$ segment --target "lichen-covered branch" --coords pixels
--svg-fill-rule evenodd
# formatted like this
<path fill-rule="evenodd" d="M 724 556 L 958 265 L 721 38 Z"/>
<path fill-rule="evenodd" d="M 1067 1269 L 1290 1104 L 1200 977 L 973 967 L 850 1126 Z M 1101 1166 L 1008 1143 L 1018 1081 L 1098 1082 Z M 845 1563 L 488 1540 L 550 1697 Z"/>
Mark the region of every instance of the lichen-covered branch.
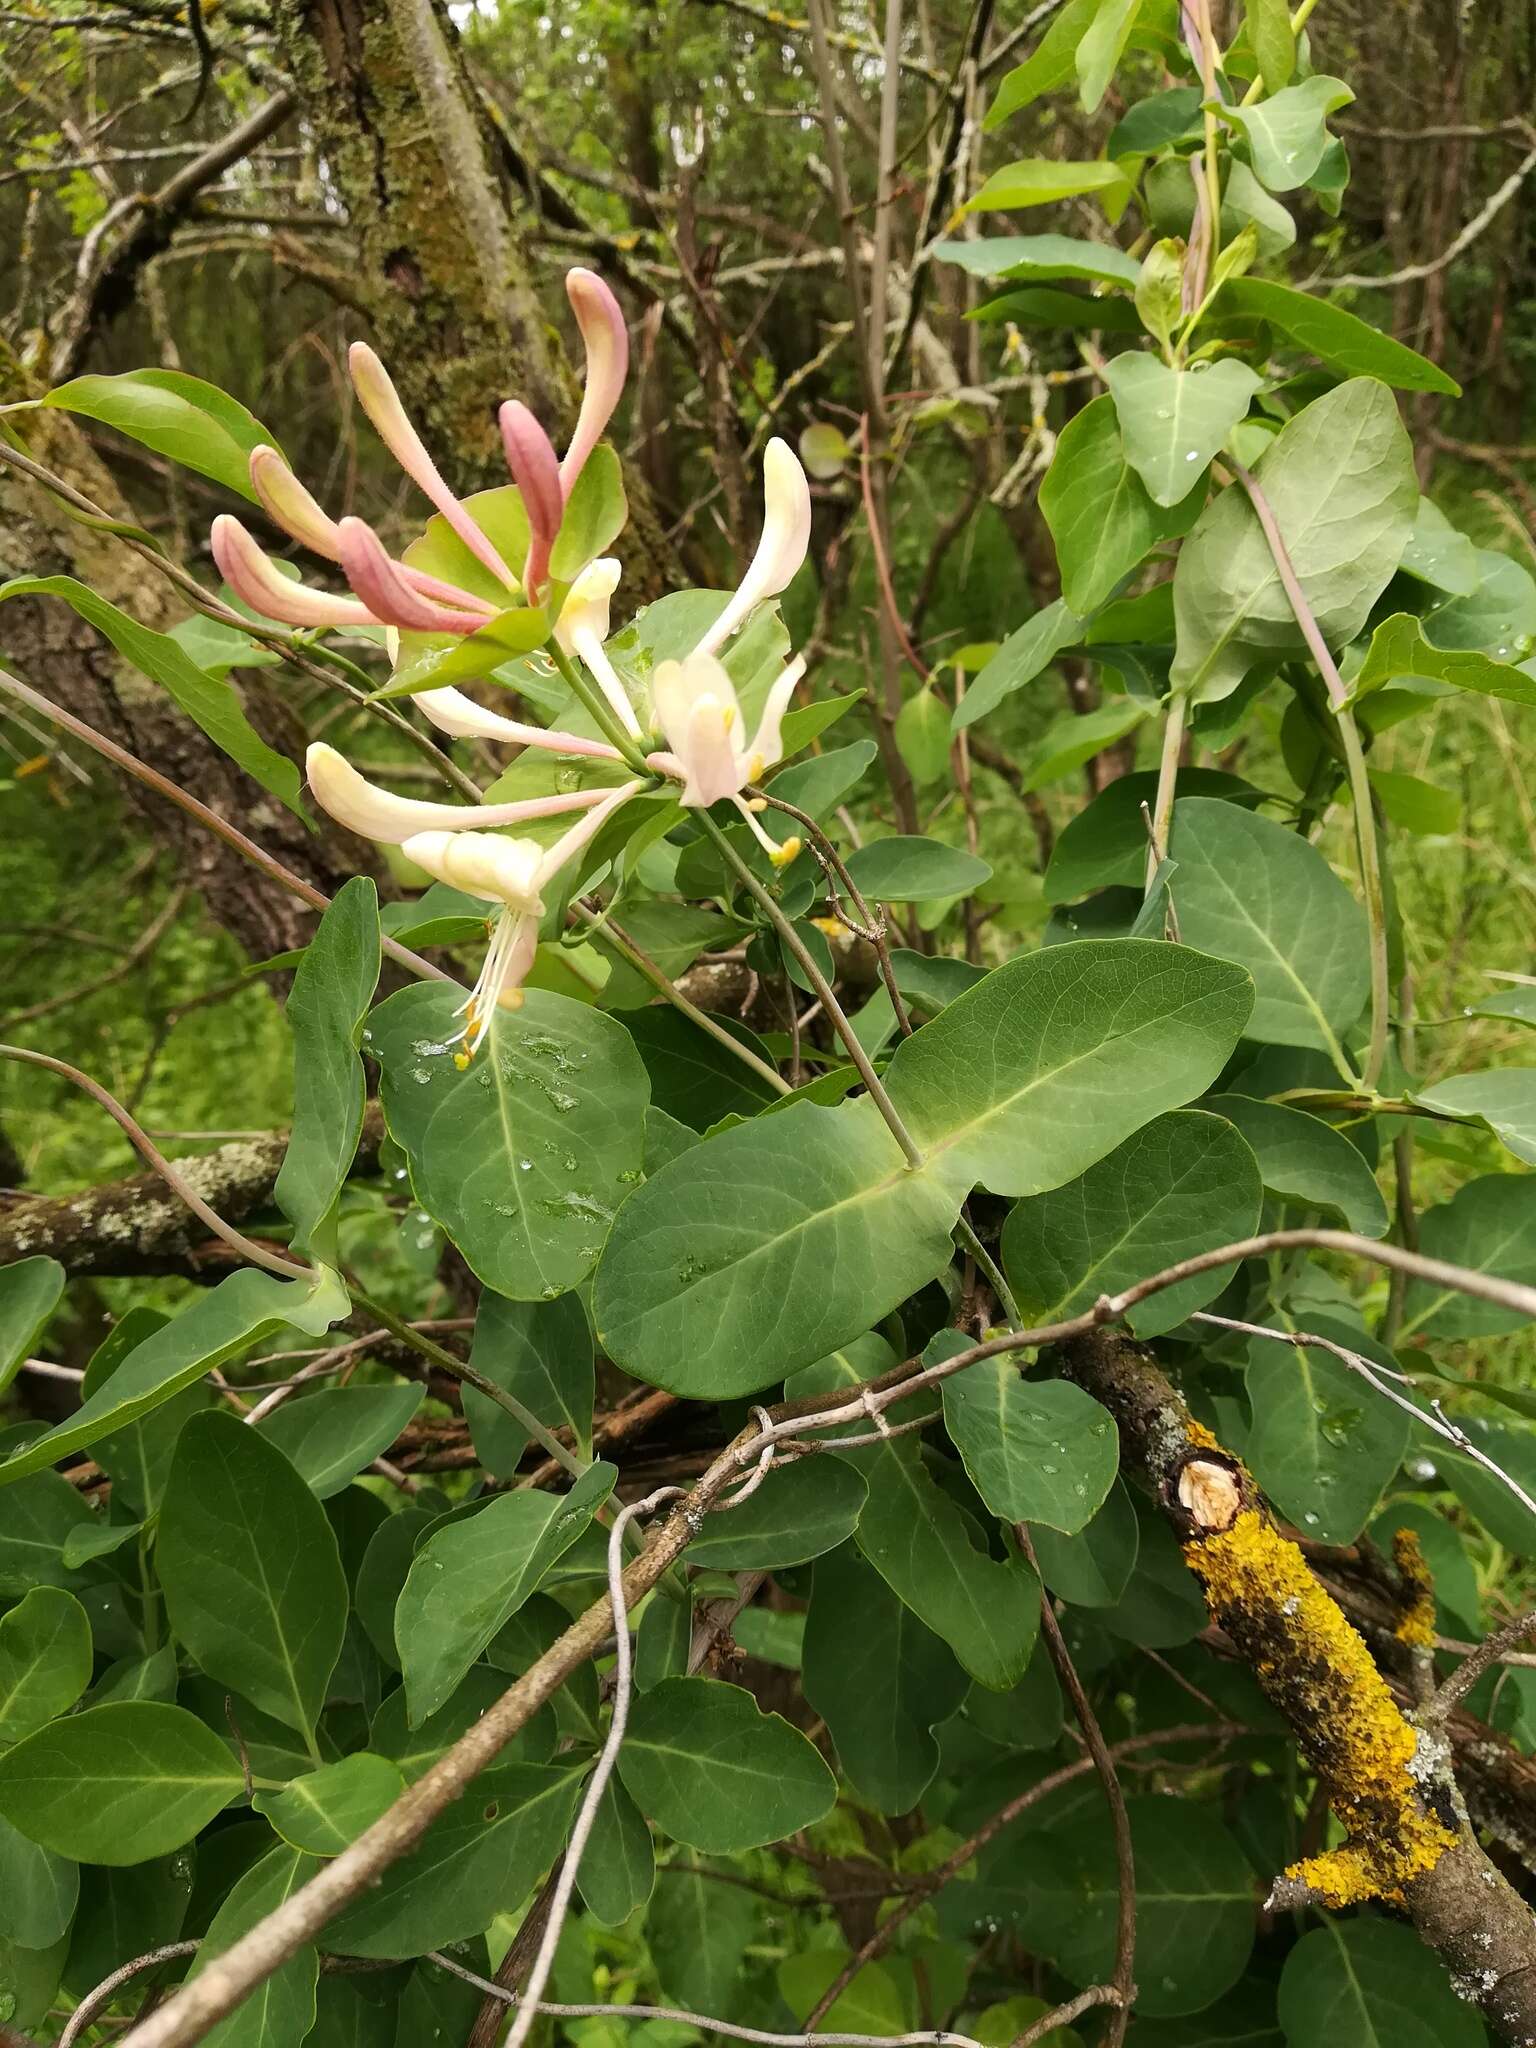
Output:
<path fill-rule="evenodd" d="M 1289 1725 L 1350 1835 L 1344 1847 L 1293 1867 L 1277 1881 L 1271 1905 L 1282 1908 L 1301 1903 L 1340 1907 L 1376 1898 L 1401 1909 L 1503 2039 L 1524 2044 L 1536 2036 L 1536 1916 L 1478 1845 L 1451 1771 L 1452 1745 L 1399 1704 L 1360 1636 L 1310 1569 L 1301 1549 L 1275 1526 L 1249 1474 L 1191 1416 L 1181 1397 L 1148 1353 L 1108 1332 L 1094 1332 L 1063 1347 L 1068 1374 L 1110 1410 L 1120 1430 L 1124 1463 L 1147 1478 L 1180 1536 L 1186 1560 L 1201 1582 L 1213 1615 Z"/>
<path fill-rule="evenodd" d="M 21 1197 L 0 1202 L 0 1265 L 40 1253 L 57 1259 L 71 1277 L 167 1273 L 218 1278 L 228 1266 L 228 1250 L 210 1241 L 207 1229 L 157 1174 L 151 1172 L 61 1197 Z M 244 1220 L 268 1203 L 288 1143 L 286 1130 L 230 1142 L 205 1155 L 180 1162 L 182 1174 L 209 1205 L 233 1223 Z M 370 1104 L 364 1119 L 357 1164 L 366 1171 L 376 1158 L 384 1127 L 377 1104 Z"/>

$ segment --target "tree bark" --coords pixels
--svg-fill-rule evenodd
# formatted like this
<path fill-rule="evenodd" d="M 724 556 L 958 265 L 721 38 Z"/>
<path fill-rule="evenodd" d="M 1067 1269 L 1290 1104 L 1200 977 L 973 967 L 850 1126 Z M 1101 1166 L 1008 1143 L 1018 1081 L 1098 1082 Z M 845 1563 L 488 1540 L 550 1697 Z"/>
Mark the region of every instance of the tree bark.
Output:
<path fill-rule="evenodd" d="M 316 834 L 251 780 L 180 711 L 163 689 L 123 663 L 103 638 L 56 597 L 10 599 L 0 614 L 0 645 L 9 668 L 197 796 L 327 895 L 358 871 L 383 875 L 375 849 L 328 825 Z M 77 524 L 46 491 L 0 466 L 0 581 L 16 575 L 72 575 L 156 630 L 167 630 L 186 610 L 171 588 L 118 540 Z M 126 792 L 175 859 L 178 875 L 199 890 L 209 911 L 256 960 L 307 944 L 315 913 L 176 808 L 128 780 Z M 38 458 L 118 519 L 133 516 L 81 429 L 66 414 L 44 411 L 25 415 L 28 446 Z M 295 758 L 302 755 L 303 730 L 277 693 L 254 674 L 244 680 L 243 701 L 252 724 L 269 744 Z M 20 362 L 0 344 L 0 402 L 35 395 Z"/>

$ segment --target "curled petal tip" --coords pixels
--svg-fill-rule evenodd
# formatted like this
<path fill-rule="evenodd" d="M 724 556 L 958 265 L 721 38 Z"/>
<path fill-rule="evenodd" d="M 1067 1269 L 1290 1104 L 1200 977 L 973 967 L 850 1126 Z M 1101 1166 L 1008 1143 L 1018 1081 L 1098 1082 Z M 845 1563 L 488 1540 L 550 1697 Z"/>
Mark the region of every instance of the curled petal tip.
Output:
<path fill-rule="evenodd" d="M 610 288 L 595 272 L 577 266 L 566 273 L 566 290 L 582 336 L 586 357 L 583 397 L 573 437 L 559 468 L 563 494 L 568 497 L 580 472 L 600 438 L 619 401 L 627 375 L 629 352 L 628 332 L 622 309 Z"/>
<path fill-rule="evenodd" d="M 737 591 L 699 644 L 700 651 L 715 651 L 744 624 L 754 607 L 783 592 L 805 560 L 811 533 L 811 502 L 808 480 L 796 454 L 781 437 L 771 438 L 764 453 L 764 522 L 757 550 Z"/>

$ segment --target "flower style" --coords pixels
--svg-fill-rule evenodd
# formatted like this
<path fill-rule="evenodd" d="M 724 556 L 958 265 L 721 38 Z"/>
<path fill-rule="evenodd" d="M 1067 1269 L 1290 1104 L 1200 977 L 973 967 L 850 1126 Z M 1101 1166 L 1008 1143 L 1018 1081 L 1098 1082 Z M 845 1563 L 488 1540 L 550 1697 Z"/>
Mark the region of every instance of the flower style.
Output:
<path fill-rule="evenodd" d="M 484 1037 L 498 1004 L 515 1010 L 522 1002 L 522 984 L 533 961 L 547 884 L 591 841 L 609 817 L 645 784 L 638 778 L 612 788 L 592 789 L 479 807 L 435 803 L 400 797 L 370 782 L 329 745 L 314 743 L 305 756 L 309 783 L 317 802 L 342 825 L 380 843 L 400 845 L 405 856 L 439 881 L 499 906 L 488 952 L 472 992 L 456 1012 L 467 1020 L 451 1043 L 463 1045 L 455 1060 L 466 1066 Z M 586 813 L 547 849 L 531 838 L 506 838 L 494 829 L 579 810 Z"/>
<path fill-rule="evenodd" d="M 576 428 L 562 460 L 527 406 L 508 400 L 498 416 L 509 468 L 521 494 L 531 536 L 524 561 L 515 572 L 443 478 L 413 426 L 380 359 L 364 342 L 352 344 L 348 365 L 360 405 L 399 464 L 506 596 L 501 605 L 391 557 L 372 528 L 355 516 L 332 521 L 274 448 L 261 445 L 250 456 L 251 487 L 273 523 L 316 554 L 342 567 L 353 596 L 323 592 L 286 576 L 238 519 L 223 514 L 214 521 L 211 547 L 221 573 L 243 601 L 267 618 L 298 627 L 385 626 L 412 632 L 472 634 L 512 604 L 538 604 L 547 584 L 550 555 L 570 493 L 618 403 L 627 371 L 628 341 L 622 311 L 607 285 L 590 270 L 572 269 L 565 282 L 586 350 L 586 377 Z"/>

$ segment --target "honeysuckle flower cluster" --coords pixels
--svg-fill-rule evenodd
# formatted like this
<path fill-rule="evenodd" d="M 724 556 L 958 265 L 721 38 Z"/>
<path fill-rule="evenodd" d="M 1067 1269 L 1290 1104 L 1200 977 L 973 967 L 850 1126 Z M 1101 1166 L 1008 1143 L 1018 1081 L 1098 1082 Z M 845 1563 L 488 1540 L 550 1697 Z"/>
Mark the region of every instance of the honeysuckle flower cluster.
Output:
<path fill-rule="evenodd" d="M 474 988 L 460 1009 L 459 1064 L 473 1057 L 499 1005 L 519 1006 L 551 884 L 630 798 L 669 779 L 688 808 L 733 802 L 776 866 L 794 857 L 800 841 L 769 839 L 744 792 L 783 756 L 782 721 L 806 662 L 796 657 L 773 682 L 751 736 L 722 653 L 760 605 L 782 594 L 806 558 L 812 509 L 805 472 L 787 443 L 774 437 L 764 455 L 765 511 L 760 543 L 740 584 L 699 642 L 683 659 L 660 662 L 650 680 L 649 703 L 639 709 L 605 649 L 621 564 L 609 557 L 590 562 L 562 594 L 549 634 L 560 659 L 583 666 L 627 745 L 524 723 L 486 709 L 453 686 L 418 690 L 413 700 L 439 730 L 645 770 L 618 784 L 498 804 L 454 805 L 403 798 L 368 781 L 331 746 L 309 747 L 306 772 L 317 802 L 342 825 L 381 844 L 393 844 L 426 873 L 493 906 L 490 946 Z M 287 576 L 236 517 L 213 522 L 212 553 L 229 586 L 253 611 L 296 628 L 383 626 L 392 646 L 398 632 L 474 635 L 510 606 L 546 604 L 560 589 L 550 579 L 551 554 L 571 492 L 614 412 L 627 373 L 628 341 L 622 310 L 596 274 L 575 268 L 565 282 L 586 350 L 586 377 L 576 427 L 562 458 L 525 404 L 508 400 L 498 414 L 505 455 L 528 522 L 528 550 L 515 570 L 441 476 L 376 354 L 360 342 L 348 352 L 352 381 L 363 409 L 397 462 L 507 597 L 503 605 L 390 555 L 375 530 L 354 516 L 332 521 L 274 448 L 255 449 L 249 464 L 254 493 L 275 526 L 343 571 L 351 596 L 320 590 Z M 504 835 L 507 828 L 569 813 L 582 813 L 553 844 Z"/>

